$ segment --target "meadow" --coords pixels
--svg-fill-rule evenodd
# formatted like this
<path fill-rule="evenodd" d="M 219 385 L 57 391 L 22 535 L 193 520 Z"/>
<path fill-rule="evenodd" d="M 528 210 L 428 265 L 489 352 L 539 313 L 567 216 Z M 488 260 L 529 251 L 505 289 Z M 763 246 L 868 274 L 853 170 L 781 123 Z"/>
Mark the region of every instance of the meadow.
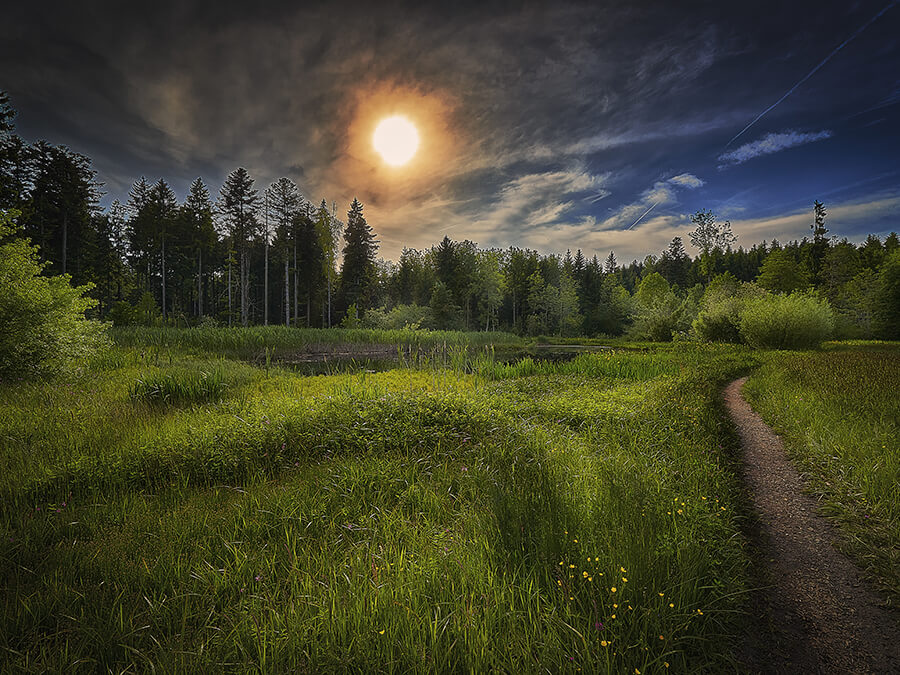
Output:
<path fill-rule="evenodd" d="M 45 382 L 0 384 L 0 669 L 21 671 L 460 672 L 718 672 L 735 669 L 751 578 L 735 436 L 719 400 L 723 384 L 761 364 L 759 353 L 737 346 L 674 345 L 585 353 L 564 361 L 495 358 L 486 339 L 475 345 L 458 335 L 441 341 L 444 358 L 402 359 L 384 372 L 334 364 L 331 374 L 307 376 L 259 356 L 258 336 L 224 346 L 216 335 L 205 342 L 189 331 L 141 335 L 116 334 L 117 346 L 73 375 Z"/>
<path fill-rule="evenodd" d="M 900 464 L 900 350 L 897 343 L 873 342 L 827 343 L 821 352 L 771 352 L 764 355 L 761 368 L 754 372 L 744 389 L 748 400 L 759 413 L 785 439 L 788 452 L 810 481 L 812 491 L 821 498 L 823 509 L 842 530 L 841 546 L 887 594 L 894 607 L 900 600 Z"/>

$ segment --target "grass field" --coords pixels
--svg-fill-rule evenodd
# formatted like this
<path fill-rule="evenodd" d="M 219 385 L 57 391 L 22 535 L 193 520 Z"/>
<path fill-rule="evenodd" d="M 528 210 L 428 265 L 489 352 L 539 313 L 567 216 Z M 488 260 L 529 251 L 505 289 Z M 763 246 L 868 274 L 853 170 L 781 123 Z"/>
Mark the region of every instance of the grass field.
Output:
<path fill-rule="evenodd" d="M 393 330 L 291 328 L 279 326 L 245 328 L 204 327 L 187 329 L 140 327 L 122 327 L 111 329 L 112 338 L 121 346 L 150 350 L 213 355 L 243 360 L 272 358 L 277 359 L 286 355 L 311 352 L 328 353 L 347 349 L 384 348 L 394 353 L 427 352 L 461 346 L 473 350 L 486 346 L 496 346 L 500 348 L 518 348 L 524 345 L 523 339 L 510 333 L 492 332 L 422 331 L 409 329 Z"/>
<path fill-rule="evenodd" d="M 734 347 L 585 354 L 563 364 L 526 360 L 508 366 L 478 355 L 462 364 L 302 377 L 291 371 L 221 358 L 218 347 L 158 347 L 152 359 L 147 348 L 121 346 L 75 378 L 45 383 L 8 383 L 0 386 L 0 502 L 2 509 L 0 640 L 3 668 L 30 671 L 260 671 L 450 671 L 717 672 L 730 666 L 747 585 L 747 556 L 739 533 L 740 491 L 732 469 L 734 442 L 718 402 L 719 384 L 747 369 L 753 357 Z"/>
<path fill-rule="evenodd" d="M 888 591 L 894 604 L 900 603 L 900 417 L 900 346 L 896 343 L 832 343 L 822 352 L 774 352 L 764 355 L 762 368 L 755 372 L 745 387 L 746 397 L 763 418 L 786 438 L 789 453 L 809 478 L 813 489 L 822 498 L 827 513 L 836 520 L 843 533 L 842 547 Z"/>

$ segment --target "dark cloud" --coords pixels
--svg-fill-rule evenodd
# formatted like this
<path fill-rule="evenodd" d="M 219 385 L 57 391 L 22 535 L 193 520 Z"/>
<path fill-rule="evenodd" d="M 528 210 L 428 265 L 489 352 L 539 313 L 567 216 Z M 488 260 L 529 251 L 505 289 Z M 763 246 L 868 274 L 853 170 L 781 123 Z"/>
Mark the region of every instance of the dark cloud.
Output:
<path fill-rule="evenodd" d="M 0 30 L 0 88 L 8 89 L 19 112 L 19 129 L 25 136 L 66 143 L 92 157 L 111 198 L 122 198 L 138 175 L 167 177 L 182 196 L 192 178 L 201 174 L 215 190 L 231 168 L 244 165 L 264 184 L 284 174 L 296 179 L 307 197 L 345 203 L 360 196 L 390 258 L 404 245 L 426 246 L 443 234 L 497 245 L 526 244 L 549 250 L 617 248 L 621 258 L 643 255 L 664 235 L 687 226 L 690 210 L 717 203 L 753 222 L 772 217 L 771 204 L 861 181 L 859 189 L 840 196 L 857 204 L 887 188 L 879 176 L 894 166 L 898 148 L 898 43 L 900 10 L 890 10 L 756 126 L 750 139 L 762 139 L 754 161 L 717 172 L 727 141 L 883 6 L 870 3 L 525 3 L 297 3 L 165 2 L 148 5 L 50 2 L 13 6 Z M 374 116 L 392 111 L 408 113 L 421 126 L 423 150 L 407 171 L 390 172 L 373 159 L 367 140 Z M 782 138 L 786 129 L 828 129 L 834 140 L 804 145 Z M 851 212 L 871 214 L 876 232 L 885 226 L 881 210 L 856 208 Z M 657 206 L 628 231 L 628 225 L 653 203 Z M 792 150 L 762 156 L 773 143 Z M 699 181 L 690 185 L 675 179 L 687 176 Z"/>

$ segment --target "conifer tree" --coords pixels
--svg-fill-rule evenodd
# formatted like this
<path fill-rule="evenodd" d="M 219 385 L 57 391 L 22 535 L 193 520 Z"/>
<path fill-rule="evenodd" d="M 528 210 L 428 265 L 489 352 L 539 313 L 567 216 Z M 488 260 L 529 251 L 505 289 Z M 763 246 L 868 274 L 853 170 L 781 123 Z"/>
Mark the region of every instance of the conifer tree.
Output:
<path fill-rule="evenodd" d="M 183 221 L 188 231 L 188 236 L 192 252 L 196 258 L 197 289 L 196 310 L 198 318 L 204 316 L 204 283 L 204 256 L 208 260 L 213 252 L 217 239 L 213 219 L 213 208 L 208 190 L 201 178 L 197 177 L 192 183 L 188 195 L 182 208 Z"/>
<path fill-rule="evenodd" d="M 296 237 L 292 237 L 292 224 L 302 205 L 302 199 L 296 184 L 289 178 L 281 177 L 267 189 L 267 204 L 272 217 L 277 247 L 281 253 L 284 265 L 284 296 L 285 326 L 290 325 L 290 272 L 291 244 L 293 239 L 295 257 L 296 259 Z"/>
<path fill-rule="evenodd" d="M 340 291 L 341 305 L 343 309 L 355 304 L 360 312 L 364 312 L 368 307 L 372 294 L 372 289 L 376 276 L 375 262 L 378 243 L 371 228 L 367 223 L 363 213 L 363 205 L 355 198 L 349 207 L 347 224 L 344 234 L 345 242 L 341 273 L 341 287 Z"/>
<path fill-rule="evenodd" d="M 231 248 L 237 253 L 239 262 L 241 321 L 243 326 L 249 326 L 249 297 L 250 291 L 249 268 L 249 247 L 251 242 L 259 233 L 259 224 L 256 213 L 259 200 L 258 191 L 253 187 L 254 181 L 245 168 L 240 167 L 229 174 L 220 192 L 220 207 L 231 242 Z"/>
<path fill-rule="evenodd" d="M 166 251 L 167 241 L 171 236 L 177 211 L 177 204 L 174 192 L 164 180 L 160 179 L 149 191 L 149 203 L 152 232 L 152 239 L 160 254 L 161 290 L 161 303 L 163 320 L 167 315 L 167 273 L 168 267 Z"/>
<path fill-rule="evenodd" d="M 617 271 L 618 267 L 616 257 L 613 251 L 611 251 L 605 262 L 604 267 L 604 272 L 607 274 L 613 274 Z"/>

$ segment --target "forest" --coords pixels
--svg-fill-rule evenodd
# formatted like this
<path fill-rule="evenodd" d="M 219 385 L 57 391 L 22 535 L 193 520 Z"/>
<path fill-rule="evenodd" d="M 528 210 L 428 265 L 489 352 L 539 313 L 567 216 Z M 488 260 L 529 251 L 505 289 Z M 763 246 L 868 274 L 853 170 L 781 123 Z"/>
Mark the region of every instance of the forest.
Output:
<path fill-rule="evenodd" d="M 689 256 L 682 237 L 675 237 L 665 251 L 625 264 L 611 251 L 604 256 L 580 250 L 546 254 L 514 246 L 507 249 L 481 248 L 475 242 L 445 238 L 424 250 L 405 248 L 396 262 L 379 259 L 377 233 L 366 221 L 361 203 L 355 199 L 346 211 L 324 198 L 317 202 L 287 176 L 261 187 L 242 166 L 231 172 L 216 193 L 198 177 L 181 202 L 164 178 L 141 178 L 133 184 L 126 204 L 114 200 L 106 210 L 99 206 L 103 188 L 88 157 L 44 141 L 26 142 L 14 132 L 15 112 L 6 94 L 0 97 L 0 209 L 17 214 L 15 233 L 38 245 L 45 275 L 66 274 L 95 301 L 88 315 L 120 325 L 279 325 L 302 327 L 418 328 L 440 330 L 503 330 L 523 335 L 620 336 L 667 341 L 680 336 L 747 342 L 739 330 L 745 303 L 779 295 L 793 298 L 793 307 L 809 307 L 827 334 L 840 338 L 900 338 L 898 291 L 900 284 L 900 241 L 894 232 L 882 239 L 872 234 L 859 244 L 828 236 L 825 205 L 815 201 L 810 214 L 810 236 L 798 241 L 738 245 L 728 222 L 720 222 L 710 210 L 694 213 L 684 231 L 700 255 Z"/>

